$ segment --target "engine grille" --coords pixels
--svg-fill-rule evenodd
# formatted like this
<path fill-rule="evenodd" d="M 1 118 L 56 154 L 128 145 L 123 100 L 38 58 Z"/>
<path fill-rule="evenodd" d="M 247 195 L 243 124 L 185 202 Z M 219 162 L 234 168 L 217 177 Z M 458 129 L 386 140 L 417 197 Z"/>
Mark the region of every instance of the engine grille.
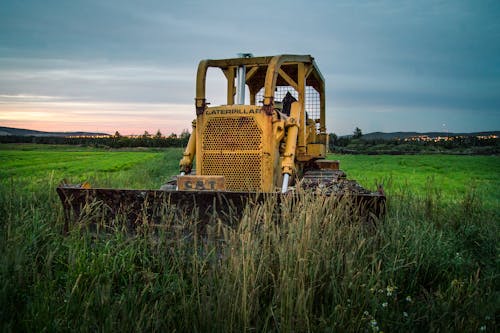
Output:
<path fill-rule="evenodd" d="M 203 149 L 206 150 L 252 150 L 260 150 L 262 147 L 262 131 L 257 124 L 253 117 L 247 117 L 229 118 L 215 117 L 208 120 L 203 133 Z"/>
<path fill-rule="evenodd" d="M 262 159 L 263 133 L 253 117 L 214 117 L 209 119 L 203 131 L 202 152 L 202 160 L 201 175 L 221 175 L 225 176 L 226 188 L 231 191 L 259 191 L 262 186 Z"/>
<path fill-rule="evenodd" d="M 203 160 L 202 174 L 207 175 L 221 175 L 225 176 L 225 181 L 227 190 L 234 191 L 259 191 L 261 188 L 261 153 L 241 153 L 237 154 L 227 153 L 204 153 Z"/>

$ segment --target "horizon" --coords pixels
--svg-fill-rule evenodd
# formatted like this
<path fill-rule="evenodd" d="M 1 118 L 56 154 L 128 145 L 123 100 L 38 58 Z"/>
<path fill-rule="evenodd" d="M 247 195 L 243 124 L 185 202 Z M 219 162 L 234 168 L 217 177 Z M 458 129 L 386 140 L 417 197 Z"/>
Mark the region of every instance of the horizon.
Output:
<path fill-rule="evenodd" d="M 159 130 L 161 133 L 162 137 L 167 137 L 173 134 L 178 136 L 182 134 L 186 129 L 179 132 L 172 132 L 166 133 L 162 131 L 158 129 L 154 131 L 143 130 L 142 132 L 132 133 L 123 133 L 119 130 L 115 130 L 108 132 L 82 131 L 77 130 L 73 131 L 43 131 L 36 129 L 14 127 L 0 126 L 0 128 L 2 127 L 10 129 L 18 130 L 39 131 L 43 133 L 58 133 L 62 134 L 67 133 L 75 133 L 98 134 L 102 134 L 106 135 L 113 136 L 118 132 L 122 136 L 141 136 L 147 131 L 149 135 L 154 136 Z M 376 131 L 372 132 L 363 132 L 363 136 L 367 135 L 378 134 L 391 134 L 400 133 L 425 135 L 430 134 L 442 134 L 444 133 L 453 135 L 474 134 L 483 133 L 500 132 L 500 130 L 480 131 L 469 132 L 429 131 L 424 132 L 412 131 L 397 131 L 387 132 Z M 344 134 L 339 134 L 332 132 L 328 132 L 328 134 L 333 134 L 344 137 L 345 136 L 352 136 L 354 133 Z M 192 131 L 187 131 L 190 133 Z"/>
<path fill-rule="evenodd" d="M 500 121 L 500 23 L 497 19 L 500 3 L 493 0 L 476 3 L 449 0 L 438 3 L 430 0 L 418 3 L 383 0 L 378 2 L 320 1 L 237 2 L 226 0 L 180 3 L 149 1 L 141 3 L 112 0 L 105 3 L 95 0 L 65 2 L 54 0 L 43 3 L 31 1 L 4 3 L 0 18 L 0 126 L 46 131 L 119 132 L 124 135 L 161 132 L 167 135 L 191 129 L 191 121 L 195 118 L 194 101 L 197 64 L 203 59 L 232 58 L 242 51 L 261 56 L 287 53 L 313 55 L 325 79 L 326 95 L 327 132 L 349 136 L 357 126 L 365 132 L 444 132 L 463 133 L 497 131 Z M 225 104 L 225 84 L 217 81 L 223 74 L 209 71 L 207 79 L 207 95 L 212 105 Z M 232 15 L 221 16 L 221 8 L 245 13 L 245 19 Z M 262 13 L 263 7 L 267 13 L 280 13 L 268 21 Z M 296 17 L 300 12 L 300 24 L 290 24 L 290 17 Z"/>

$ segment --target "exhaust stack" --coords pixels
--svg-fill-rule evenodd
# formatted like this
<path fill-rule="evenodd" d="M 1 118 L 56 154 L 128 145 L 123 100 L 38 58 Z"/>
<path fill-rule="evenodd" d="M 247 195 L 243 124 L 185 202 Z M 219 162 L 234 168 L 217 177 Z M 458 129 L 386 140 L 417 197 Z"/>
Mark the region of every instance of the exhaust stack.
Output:
<path fill-rule="evenodd" d="M 245 104 L 245 95 L 246 73 L 246 66 L 243 65 L 238 67 L 237 76 L 237 104 L 241 105 Z M 249 58 L 253 57 L 253 54 L 249 53 L 240 53 L 237 55 L 241 58 Z"/>

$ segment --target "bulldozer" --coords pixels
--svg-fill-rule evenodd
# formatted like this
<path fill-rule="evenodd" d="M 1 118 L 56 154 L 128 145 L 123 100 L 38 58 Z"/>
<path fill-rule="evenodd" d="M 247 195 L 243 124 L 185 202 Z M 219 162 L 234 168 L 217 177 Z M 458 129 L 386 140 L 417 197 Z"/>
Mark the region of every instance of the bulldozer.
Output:
<path fill-rule="evenodd" d="M 242 206 L 258 202 L 268 197 L 292 196 L 299 191 L 308 191 L 320 196 L 337 196 L 341 198 L 349 198 L 363 215 L 379 218 L 383 215 L 385 207 L 385 196 L 381 187 L 373 192 L 365 189 L 355 181 L 347 179 L 346 175 L 339 167 L 339 162 L 326 159 L 329 138 L 326 129 L 325 100 L 325 81 L 313 57 L 309 55 L 282 55 L 255 57 L 250 54 L 241 54 L 236 58 L 200 61 L 197 72 L 195 104 L 196 118 L 192 123 L 192 132 L 179 164 L 179 173 L 157 190 L 141 190 L 90 188 L 89 184 L 79 185 L 61 184 L 57 189 L 65 211 L 67 221 L 78 220 L 90 205 L 99 203 L 106 208 L 100 211 L 110 219 L 122 215 L 131 227 L 146 220 L 161 224 L 161 213 L 167 207 L 196 209 L 200 217 L 232 210 L 237 211 Z M 226 79 L 226 104 L 212 106 L 206 95 L 207 73 L 209 69 L 219 69 Z"/>

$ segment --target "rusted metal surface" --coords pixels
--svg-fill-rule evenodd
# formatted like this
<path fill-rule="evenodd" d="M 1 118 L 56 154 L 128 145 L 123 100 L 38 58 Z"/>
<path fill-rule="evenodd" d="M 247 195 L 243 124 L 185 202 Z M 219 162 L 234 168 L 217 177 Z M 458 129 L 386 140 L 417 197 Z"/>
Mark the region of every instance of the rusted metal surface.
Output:
<path fill-rule="evenodd" d="M 183 191 L 199 191 L 203 190 L 218 191 L 225 191 L 226 189 L 224 176 L 212 176 L 200 175 L 196 176 L 190 175 L 184 176 L 178 176 L 177 178 L 178 190 Z"/>
<path fill-rule="evenodd" d="M 340 164 L 338 160 L 317 160 L 314 162 L 318 167 L 319 169 L 326 170 L 339 170 L 339 164 Z"/>
<path fill-rule="evenodd" d="M 300 196 L 293 192 L 282 195 L 277 193 L 225 192 L 203 191 L 173 191 L 151 190 L 103 189 L 90 189 L 80 188 L 69 185 L 62 185 L 57 188 L 57 192 L 62 202 L 65 215 L 65 233 L 69 228 L 69 224 L 81 222 L 119 225 L 131 230 L 145 224 L 156 226 L 161 226 L 166 217 L 172 218 L 172 214 L 180 219 L 189 216 L 203 223 L 215 217 L 228 222 L 237 222 L 247 204 L 254 205 L 262 202 L 271 196 L 275 200 L 277 209 L 285 196 L 295 198 Z M 340 199 L 333 203 L 332 210 L 342 198 L 348 199 L 353 214 L 366 217 L 367 219 L 380 218 L 385 214 L 385 197 L 383 192 L 353 194 L 349 193 L 327 194 L 316 192 L 321 197 L 335 196 Z"/>
<path fill-rule="evenodd" d="M 128 228 L 132 229 L 145 223 L 152 224 L 161 224 L 164 217 L 170 214 L 190 214 L 202 219 L 218 215 L 229 218 L 234 217 L 238 211 L 238 207 L 243 207 L 249 202 L 262 200 L 263 196 L 254 194 L 235 192 L 191 191 L 134 190 L 124 189 L 84 189 L 65 185 L 57 187 L 57 192 L 63 204 L 66 222 L 65 228 L 67 232 L 69 223 L 83 220 L 93 222 L 103 221 L 108 222 L 118 219 Z"/>

